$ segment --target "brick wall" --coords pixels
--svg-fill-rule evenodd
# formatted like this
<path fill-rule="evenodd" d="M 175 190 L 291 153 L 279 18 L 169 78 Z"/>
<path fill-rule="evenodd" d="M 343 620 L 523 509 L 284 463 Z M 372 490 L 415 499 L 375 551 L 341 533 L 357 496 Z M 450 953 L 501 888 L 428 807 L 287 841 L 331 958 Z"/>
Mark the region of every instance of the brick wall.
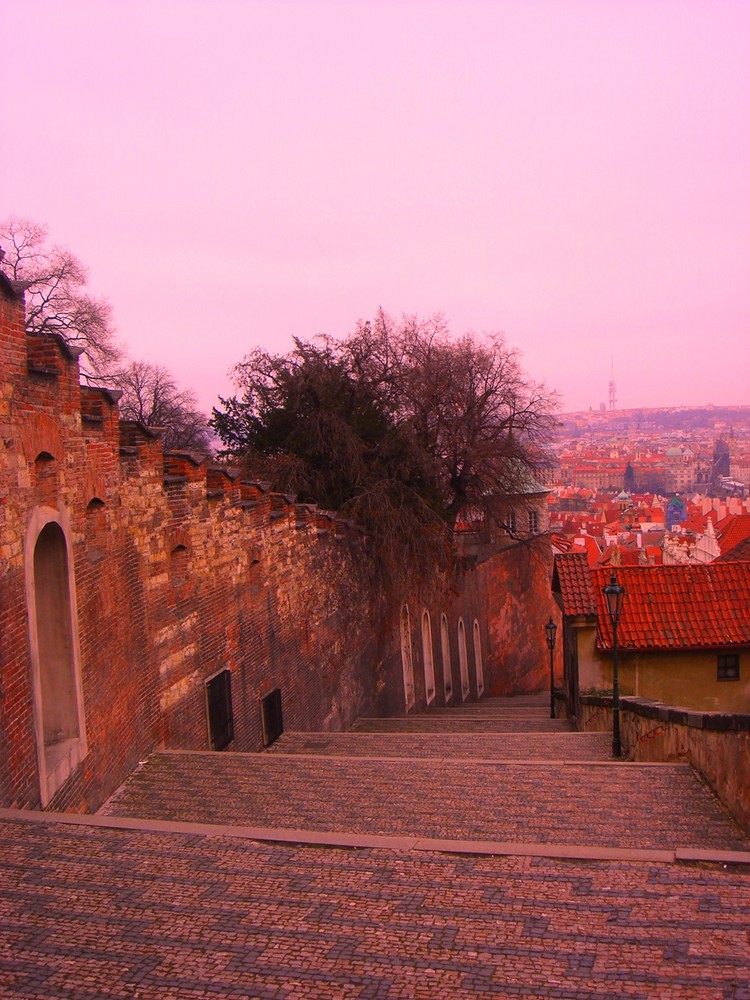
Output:
<path fill-rule="evenodd" d="M 437 704 L 445 703 L 440 636 L 441 614 L 449 620 L 454 692 L 460 692 L 456 623 L 464 617 L 473 697 L 477 694 L 472 622 L 479 621 L 486 692 L 507 693 L 542 688 L 546 661 L 542 625 L 549 613 L 548 558 L 529 555 L 543 540 L 483 559 L 455 579 L 423 580 L 412 594 L 385 598 L 369 575 L 363 533 L 335 516 L 179 454 L 164 454 L 157 435 L 136 423 L 119 421 L 115 393 L 79 386 L 77 357 L 58 339 L 26 337 L 22 302 L 5 283 L 0 288 L 0 598 L 0 802 L 38 808 L 42 800 L 38 753 L 40 706 L 29 609 L 29 578 L 36 537 L 28 534 L 35 519 L 54 518 L 65 529 L 73 571 L 79 666 L 85 724 L 85 755 L 47 802 L 48 809 L 95 810 L 145 755 L 157 747 L 208 749 L 205 681 L 220 670 L 231 671 L 235 736 L 230 749 L 257 752 L 262 746 L 259 700 L 275 687 L 281 688 L 286 729 L 345 729 L 359 715 L 405 711 L 398 615 L 403 601 L 410 605 L 417 712 L 426 708 L 421 618 L 424 609 L 431 615 Z"/>

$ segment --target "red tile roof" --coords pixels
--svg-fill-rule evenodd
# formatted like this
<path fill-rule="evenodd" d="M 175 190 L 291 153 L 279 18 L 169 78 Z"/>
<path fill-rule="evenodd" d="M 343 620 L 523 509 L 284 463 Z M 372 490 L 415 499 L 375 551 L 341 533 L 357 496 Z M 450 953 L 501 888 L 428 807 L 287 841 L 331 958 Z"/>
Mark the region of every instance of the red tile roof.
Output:
<path fill-rule="evenodd" d="M 592 589 L 592 579 L 586 551 L 557 554 L 554 560 L 553 591 L 561 594 L 563 615 L 594 615 L 596 611 L 596 604 Z"/>
<path fill-rule="evenodd" d="M 645 649 L 677 649 L 722 648 L 750 644 L 750 561 L 672 566 L 618 567 L 615 571 L 617 581 L 627 589 L 618 631 L 620 648 Z M 612 647 L 612 627 L 605 605 L 602 589 L 609 581 L 612 570 L 596 569 L 591 571 L 591 590 L 596 601 L 598 618 L 597 641 L 599 648 L 608 649 Z"/>
<path fill-rule="evenodd" d="M 714 525 L 722 556 L 750 536 L 750 513 L 740 515 L 728 515 Z"/>
<path fill-rule="evenodd" d="M 725 562 L 750 561 L 750 537 L 747 537 L 732 548 L 723 553 L 715 562 Z"/>

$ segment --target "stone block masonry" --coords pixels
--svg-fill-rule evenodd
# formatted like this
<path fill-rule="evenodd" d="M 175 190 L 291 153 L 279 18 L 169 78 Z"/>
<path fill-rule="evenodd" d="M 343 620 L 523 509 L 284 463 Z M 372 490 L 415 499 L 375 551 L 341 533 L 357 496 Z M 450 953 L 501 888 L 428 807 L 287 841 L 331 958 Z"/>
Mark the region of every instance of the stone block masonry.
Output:
<path fill-rule="evenodd" d="M 95 810 L 147 754 L 157 748 L 208 750 L 215 743 L 217 721 L 208 710 L 207 682 L 227 670 L 231 679 L 231 720 L 220 719 L 232 750 L 257 751 L 263 747 L 260 699 L 280 688 L 285 729 L 344 731 L 357 716 L 404 712 L 406 703 L 399 622 L 402 603 L 410 605 L 415 713 L 447 700 L 440 627 L 444 615 L 454 701 L 462 699 L 458 620 L 464 621 L 470 699 L 479 695 L 477 642 L 481 651 L 485 692 L 504 694 L 542 688 L 546 674 L 542 624 L 550 614 L 549 561 L 520 548 L 480 561 L 453 580 L 423 580 L 412 593 L 385 600 L 369 574 L 364 534 L 340 518 L 182 454 L 164 453 L 158 434 L 137 423 L 119 421 L 116 391 L 80 385 L 77 354 L 58 338 L 26 335 L 22 293 L 0 274 L 0 805 L 84 812 Z M 423 612 L 433 639 L 435 684 L 427 680 Z"/>

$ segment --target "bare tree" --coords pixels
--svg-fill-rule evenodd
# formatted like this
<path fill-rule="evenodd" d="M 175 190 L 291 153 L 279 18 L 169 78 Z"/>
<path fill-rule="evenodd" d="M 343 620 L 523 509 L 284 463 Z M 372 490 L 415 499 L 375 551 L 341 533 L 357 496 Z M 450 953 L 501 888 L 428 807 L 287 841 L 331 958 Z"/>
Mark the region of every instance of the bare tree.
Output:
<path fill-rule="evenodd" d="M 252 473 L 270 479 L 275 486 L 345 513 L 365 525 L 382 570 L 396 578 L 406 562 L 416 568 L 450 559 L 453 531 L 458 521 L 482 524 L 489 532 L 498 522 L 514 535 L 507 514 L 525 504 L 524 497 L 539 490 L 533 475 L 542 462 L 542 447 L 552 423 L 555 396 L 525 376 L 516 353 L 499 336 L 451 338 L 440 316 L 423 321 L 408 316 L 397 324 L 381 310 L 372 323 L 362 323 L 348 339 L 298 340 L 286 356 L 255 350 L 234 369 L 240 396 L 221 400 L 223 409 L 214 409 L 211 424 L 225 445 L 225 454 L 245 462 Z"/>
<path fill-rule="evenodd" d="M 373 322 L 361 323 L 347 343 L 354 367 L 371 382 L 375 382 L 400 420 L 411 428 L 440 493 L 443 518 L 451 528 L 464 513 L 505 522 L 507 512 L 516 508 L 520 497 L 532 490 L 545 458 L 543 448 L 552 430 L 557 397 L 542 384 L 532 381 L 521 367 L 519 351 L 508 347 L 501 334 L 451 336 L 441 315 L 422 320 L 410 315 L 398 323 L 380 309 Z"/>
<path fill-rule="evenodd" d="M 0 223 L 0 245 L 4 252 L 3 269 L 10 278 L 26 284 L 26 325 L 29 332 L 60 335 L 69 344 L 82 347 L 81 374 L 87 381 L 107 379 L 117 371 L 122 354 L 116 340 L 110 305 L 106 300 L 90 295 L 86 290 L 88 271 L 71 251 L 56 244 L 49 245 L 47 227 L 22 218 L 12 216 Z"/>
<path fill-rule="evenodd" d="M 210 449 L 210 433 L 205 415 L 198 410 L 195 395 L 191 390 L 183 390 L 178 387 L 173 377 L 164 367 L 143 361 L 136 361 L 131 363 L 112 380 L 123 392 L 119 406 L 121 418 L 128 420 L 138 420 L 147 426 L 163 428 L 163 442 L 165 450 L 183 450 L 206 454 Z"/>

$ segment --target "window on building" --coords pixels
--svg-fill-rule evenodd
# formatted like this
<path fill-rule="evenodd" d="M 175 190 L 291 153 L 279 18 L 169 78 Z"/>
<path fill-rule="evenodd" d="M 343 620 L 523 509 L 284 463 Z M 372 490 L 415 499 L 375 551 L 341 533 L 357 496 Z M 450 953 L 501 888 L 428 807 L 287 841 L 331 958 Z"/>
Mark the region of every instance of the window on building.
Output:
<path fill-rule="evenodd" d="M 477 689 L 477 694 L 479 698 L 484 692 L 483 663 L 479 622 L 475 619 L 473 625 L 473 637 L 475 661 Z"/>
<path fill-rule="evenodd" d="M 446 704 L 452 700 L 453 693 L 452 680 L 452 669 L 450 648 L 449 629 L 446 615 L 442 613 L 441 620 L 441 650 L 442 656 L 445 699 Z"/>
<path fill-rule="evenodd" d="M 739 654 L 734 653 L 732 654 L 719 654 L 717 664 L 717 680 L 739 680 L 740 675 L 739 666 Z"/>
<path fill-rule="evenodd" d="M 433 650 L 430 615 L 424 610 L 422 618 L 422 638 L 426 701 L 428 705 L 435 699 L 435 687 L 434 664 Z"/>
<path fill-rule="evenodd" d="M 530 534 L 535 534 L 539 532 L 539 516 L 537 510 L 529 510 L 528 515 L 529 530 Z"/>
<path fill-rule="evenodd" d="M 507 527 L 508 531 L 511 535 L 515 535 L 517 532 L 517 516 L 515 510 L 508 511 L 507 520 Z"/>
<path fill-rule="evenodd" d="M 232 740 L 234 736 L 231 690 L 231 672 L 227 668 L 206 681 L 206 696 L 210 749 L 219 751 L 225 748 Z"/>
<path fill-rule="evenodd" d="M 405 701 L 407 712 L 413 707 L 415 703 L 413 663 L 410 626 L 410 618 L 408 606 L 404 604 L 401 609 L 400 624 L 401 651 Z"/>
<path fill-rule="evenodd" d="M 461 682 L 461 688 L 462 700 L 466 700 L 469 696 L 470 692 L 470 687 L 468 667 L 468 661 L 464 622 L 461 617 L 458 622 L 458 640 L 459 662 Z"/>
<path fill-rule="evenodd" d="M 261 699 L 261 716 L 263 743 L 266 747 L 270 745 L 282 735 L 284 729 L 283 724 L 281 690 L 277 688 Z"/>

